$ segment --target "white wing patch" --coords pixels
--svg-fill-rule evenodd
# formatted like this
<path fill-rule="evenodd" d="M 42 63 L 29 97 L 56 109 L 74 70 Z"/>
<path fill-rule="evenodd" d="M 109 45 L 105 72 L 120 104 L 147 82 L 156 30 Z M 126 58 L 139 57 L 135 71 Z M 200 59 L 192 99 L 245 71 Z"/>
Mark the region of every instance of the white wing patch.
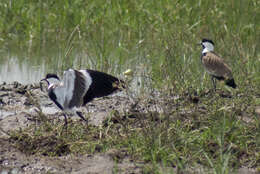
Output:
<path fill-rule="evenodd" d="M 64 71 L 63 83 L 64 85 L 64 90 L 63 95 L 64 93 L 64 109 L 66 109 L 67 108 L 69 103 L 73 96 L 74 85 L 75 79 L 75 74 L 74 70 L 70 69 L 68 71 Z"/>
<path fill-rule="evenodd" d="M 85 87 L 86 91 L 85 91 L 86 93 L 92 83 L 92 79 L 88 72 L 85 70 L 79 70 L 79 72 L 80 72 L 84 75 L 85 79 L 85 81 L 86 89 Z"/>

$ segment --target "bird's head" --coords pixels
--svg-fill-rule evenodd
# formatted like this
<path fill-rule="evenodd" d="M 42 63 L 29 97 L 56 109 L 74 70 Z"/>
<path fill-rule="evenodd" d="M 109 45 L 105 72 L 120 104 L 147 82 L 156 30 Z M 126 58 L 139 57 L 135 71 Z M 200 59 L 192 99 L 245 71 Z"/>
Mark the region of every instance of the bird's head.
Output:
<path fill-rule="evenodd" d="M 48 73 L 45 78 L 41 80 L 41 82 L 44 81 L 46 81 L 48 85 L 49 88 L 51 86 L 49 85 L 55 84 L 60 82 L 60 81 L 59 77 L 55 74 Z"/>
<path fill-rule="evenodd" d="M 201 43 L 200 43 L 202 47 L 203 48 L 202 53 L 211 52 L 209 51 L 214 51 L 214 42 L 212 40 L 208 39 L 202 39 Z"/>

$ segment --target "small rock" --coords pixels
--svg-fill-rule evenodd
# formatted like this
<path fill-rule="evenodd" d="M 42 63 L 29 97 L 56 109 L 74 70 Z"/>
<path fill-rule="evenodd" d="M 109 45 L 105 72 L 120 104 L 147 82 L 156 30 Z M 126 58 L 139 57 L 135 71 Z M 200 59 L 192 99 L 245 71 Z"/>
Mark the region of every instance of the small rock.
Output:
<path fill-rule="evenodd" d="M 255 112 L 259 117 L 260 115 L 260 106 L 256 106 L 255 111 Z"/>
<path fill-rule="evenodd" d="M 112 158 L 114 160 L 120 160 L 120 161 L 126 157 L 127 155 L 127 151 L 123 149 L 118 150 L 120 149 L 111 149 L 105 153 Z"/>
<path fill-rule="evenodd" d="M 0 91 L 6 91 L 5 85 L 4 87 L 3 85 L 0 89 Z"/>
<path fill-rule="evenodd" d="M 16 93 L 24 95 L 26 93 L 26 89 L 20 88 L 16 89 L 13 90 L 16 92 Z"/>
<path fill-rule="evenodd" d="M 19 88 L 17 87 L 22 85 L 18 82 L 16 81 L 15 81 L 12 83 L 14 89 L 15 88 Z"/>
<path fill-rule="evenodd" d="M 0 97 L 2 98 L 9 95 L 8 92 L 0 92 Z"/>
<path fill-rule="evenodd" d="M 94 112 L 96 113 L 92 113 L 89 119 L 90 124 L 97 126 L 102 125 L 102 122 L 106 119 L 109 114 L 108 112 Z"/>
<path fill-rule="evenodd" d="M 6 103 L 2 100 L 4 99 L 0 98 L 0 105 L 5 105 Z"/>
<path fill-rule="evenodd" d="M 246 168 L 243 167 L 243 168 L 238 169 L 237 174 L 255 174 L 259 173 L 256 169 L 252 169 Z"/>
<path fill-rule="evenodd" d="M 32 106 L 33 105 L 29 99 L 27 98 L 26 97 L 24 104 L 26 106 Z"/>

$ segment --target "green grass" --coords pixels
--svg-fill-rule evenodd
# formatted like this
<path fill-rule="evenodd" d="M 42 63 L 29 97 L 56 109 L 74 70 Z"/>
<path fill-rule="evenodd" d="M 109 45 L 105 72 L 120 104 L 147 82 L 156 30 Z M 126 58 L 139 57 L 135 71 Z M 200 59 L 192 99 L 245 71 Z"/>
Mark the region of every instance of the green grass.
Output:
<path fill-rule="evenodd" d="M 230 173 L 243 166 L 251 168 L 260 168 L 259 143 L 259 119 L 254 112 L 254 99 L 250 98 L 246 95 L 242 95 L 238 97 L 224 98 L 216 94 L 199 95 L 199 102 L 195 103 L 187 94 L 182 94 L 179 99 L 167 99 L 163 96 L 162 106 L 168 106 L 171 108 L 176 108 L 160 114 L 156 112 L 147 113 L 131 112 L 120 113 L 116 111 L 111 112 L 101 126 L 96 127 L 90 125 L 86 126 L 84 122 L 78 121 L 69 122 L 67 131 L 63 130 L 63 121 L 41 119 L 42 115 L 38 118 L 43 121 L 31 125 L 29 128 L 13 132 L 10 139 L 18 149 L 27 154 L 38 154 L 50 156 L 60 156 L 68 154 L 83 154 L 87 153 L 91 154 L 108 152 L 111 149 L 117 149 L 112 154 L 114 160 L 118 162 L 127 157 L 136 162 L 140 162 L 144 163 L 142 169 L 144 173 L 163 173 L 164 168 L 174 167 L 179 172 L 184 172 L 192 171 L 199 166 L 206 173 Z M 146 106 L 158 99 L 143 100 L 139 101 Z"/>
<path fill-rule="evenodd" d="M 242 166 L 260 169 L 259 118 L 254 112 L 255 106 L 259 105 L 260 78 L 260 2 L 256 0 L 247 1 L 243 0 L 167 1 L 142 0 L 123 1 L 83 1 L 79 0 L 73 1 L 43 1 L 21 0 L 17 1 L 1 0 L 0 5 L 0 31 L 1 57 L 8 53 L 17 54 L 21 62 L 26 58 L 33 64 L 45 63 L 48 71 L 56 71 L 60 73 L 69 67 L 82 68 L 87 67 L 119 75 L 128 68 L 132 68 L 136 76 L 140 77 L 141 87 L 137 93 L 142 103 L 149 105 L 146 99 L 153 90 L 159 91 L 161 100 L 154 98 L 154 102 L 163 101 L 161 105 L 165 106 L 164 113 L 160 114 L 151 113 L 143 114 L 122 113 L 114 116 L 101 127 L 85 126 L 78 122 L 71 123 L 68 129 L 69 135 L 60 134 L 62 122 L 57 129 L 52 121 L 46 121 L 37 129 L 31 128 L 14 133 L 13 139 L 16 143 L 18 148 L 23 149 L 25 143 L 28 148 L 25 152 L 49 155 L 64 155 L 68 153 L 95 153 L 104 152 L 112 148 L 121 149 L 126 149 L 127 153 L 134 161 L 145 161 L 144 172 L 163 173 L 160 166 L 177 167 L 180 172 L 200 165 L 210 169 L 212 173 L 229 173 Z M 204 74 L 200 61 L 201 47 L 196 44 L 204 37 L 214 39 L 216 52 L 222 56 L 232 68 L 239 89 L 231 91 L 233 98 L 224 98 L 219 95 L 206 94 L 207 90 L 212 87 L 209 76 Z M 199 104 L 194 103 L 194 97 L 199 99 Z M 229 93 L 227 89 L 222 86 L 224 93 Z M 45 146 L 44 141 L 50 142 L 50 146 Z M 179 96 L 179 99 L 171 99 L 171 96 Z M 37 150 L 31 152 L 32 147 Z M 0 58 L 1 63 L 4 58 Z"/>
<path fill-rule="evenodd" d="M 202 37 L 212 38 L 216 43 L 216 49 L 232 66 L 235 72 L 241 64 L 247 65 L 240 71 L 246 76 L 252 72 L 259 73 L 258 67 L 259 49 L 259 24 L 260 19 L 259 1 L 255 0 L 249 1 L 238 0 L 224 1 L 188 1 L 184 2 L 180 1 L 130 1 L 75 1 L 71 2 L 67 0 L 62 2 L 54 1 L 28 1 L 20 0 L 15 2 L 2 0 L 0 4 L 0 40 L 3 50 L 16 50 L 20 55 L 19 48 L 25 55 L 20 58 L 26 57 L 34 62 L 45 62 L 50 70 L 57 69 L 61 72 L 69 67 L 89 67 L 118 74 L 129 67 L 139 72 L 141 68 L 136 65 L 143 65 L 145 72 L 154 78 L 155 85 L 163 86 L 167 83 L 179 89 L 198 82 L 198 78 L 201 74 L 199 58 L 201 48 L 196 45 Z M 70 35 L 77 27 L 71 44 L 73 48 L 70 54 L 65 58 Z M 177 81 L 184 81 L 184 84 L 178 84 Z"/>

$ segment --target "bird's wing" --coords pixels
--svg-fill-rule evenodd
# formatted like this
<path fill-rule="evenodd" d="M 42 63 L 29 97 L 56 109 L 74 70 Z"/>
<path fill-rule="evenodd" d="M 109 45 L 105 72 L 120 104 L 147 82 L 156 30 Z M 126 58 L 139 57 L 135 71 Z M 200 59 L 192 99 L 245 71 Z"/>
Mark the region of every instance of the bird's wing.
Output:
<path fill-rule="evenodd" d="M 83 101 L 84 94 L 86 93 L 87 89 L 86 82 L 86 78 L 82 72 L 75 70 L 70 69 L 67 71 L 65 71 L 64 75 L 64 79 L 63 79 L 66 90 L 67 91 L 65 95 L 66 95 L 65 97 L 67 102 L 66 104 L 68 108 L 78 107 L 82 105 Z"/>
<path fill-rule="evenodd" d="M 92 82 L 87 92 L 87 96 L 85 98 L 85 103 L 90 100 L 94 98 L 101 97 L 108 95 L 112 93 L 118 89 L 122 86 L 123 89 L 124 85 L 124 82 L 113 76 L 102 72 L 91 70 L 86 70 L 89 75 L 91 78 Z M 90 99 L 87 99 L 88 98 Z"/>
<path fill-rule="evenodd" d="M 206 69 L 210 74 L 218 77 L 231 78 L 232 78 L 232 74 L 231 70 L 227 64 L 226 64 L 222 58 L 211 52 L 209 52 L 204 56 L 202 58 L 202 62 L 204 65 Z"/>

